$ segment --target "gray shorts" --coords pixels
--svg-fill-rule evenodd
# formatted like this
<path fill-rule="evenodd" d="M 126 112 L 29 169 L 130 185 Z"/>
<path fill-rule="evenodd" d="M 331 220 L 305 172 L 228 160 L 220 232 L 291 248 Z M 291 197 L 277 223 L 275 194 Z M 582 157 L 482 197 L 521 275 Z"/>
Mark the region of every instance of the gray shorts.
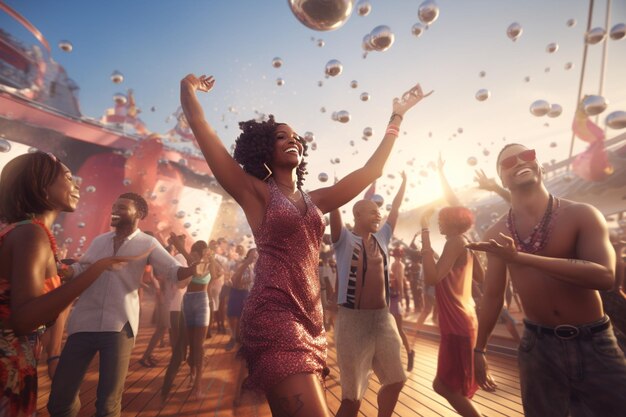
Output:
<path fill-rule="evenodd" d="M 183 311 L 186 327 L 208 327 L 210 320 L 209 298 L 206 291 L 199 291 L 195 292 L 186 292 L 183 298 Z"/>
<path fill-rule="evenodd" d="M 585 416 L 626 416 L 626 360 L 623 353 L 617 345 L 613 330 L 606 317 L 598 321 L 577 327 L 579 334 L 571 337 L 566 333 L 560 332 L 561 336 L 555 334 L 548 329 L 532 322 L 525 320 L 526 327 L 519 348 L 519 362 L 522 399 L 525 415 L 529 417 L 566 416 L 570 412 L 572 417 Z M 572 335 L 577 332 L 572 325 Z"/>
<path fill-rule="evenodd" d="M 342 389 L 342 399 L 355 400 L 361 400 L 367 388 L 369 377 L 372 371 L 376 374 L 382 386 L 398 383 L 403 383 L 407 378 L 402 364 L 400 351 L 402 344 L 394 318 L 389 312 L 388 308 L 377 310 L 355 310 L 339 306 L 335 327 L 335 334 L 338 366 L 340 371 L 340 381 Z"/>

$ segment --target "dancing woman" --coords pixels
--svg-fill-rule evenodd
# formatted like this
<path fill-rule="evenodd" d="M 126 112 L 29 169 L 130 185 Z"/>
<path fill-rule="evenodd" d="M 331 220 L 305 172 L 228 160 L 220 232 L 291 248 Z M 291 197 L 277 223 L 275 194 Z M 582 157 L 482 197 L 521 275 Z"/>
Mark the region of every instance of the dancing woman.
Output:
<path fill-rule="evenodd" d="M 437 371 L 433 386 L 436 392 L 446 398 L 458 413 L 464 416 L 482 416 L 471 399 L 478 387 L 474 379 L 474 350 L 477 332 L 477 321 L 472 294 L 472 278 L 474 258 L 471 250 L 465 247 L 470 241 L 463 235 L 471 228 L 473 221 L 472 211 L 464 207 L 457 206 L 443 208 L 439 214 L 439 232 L 447 238 L 440 258 L 436 263 L 430 241 L 430 236 L 428 227 L 432 210 L 427 211 L 421 218 L 422 234 L 422 251 L 425 283 L 435 286 L 441 338 L 439 350 Z"/>
<path fill-rule="evenodd" d="M 209 166 L 219 183 L 241 206 L 253 232 L 259 253 L 255 271 L 255 282 L 244 308 L 241 323 L 242 353 L 250 370 L 245 386 L 265 393 L 274 416 L 292 415 L 298 409 L 301 416 L 329 416 L 322 385 L 322 374 L 326 361 L 326 341 L 317 268 L 324 225 L 322 214 L 344 205 L 355 197 L 380 175 L 397 136 L 404 114 L 425 96 L 418 84 L 405 93 L 402 100 L 394 99 L 392 115 L 382 142 L 366 164 L 334 185 L 307 193 L 302 191 L 305 173 L 307 145 L 291 126 L 276 122 L 271 115 L 267 121 L 257 122 L 253 120 L 239 123 L 243 132 L 237 140 L 233 159 L 205 117 L 195 92 L 209 92 L 216 81 L 211 77 L 190 74 L 181 81 L 181 102 L 183 110 Z"/>
<path fill-rule="evenodd" d="M 41 348 L 41 337 L 47 326 L 53 324 L 59 314 L 79 295 L 96 280 L 103 271 L 116 263 L 128 261 L 128 258 L 118 257 L 104 258 L 95 263 L 78 278 L 62 286 L 57 270 L 60 265 L 57 256 L 56 241 L 50 229 L 57 215 L 62 212 L 74 212 L 79 199 L 79 190 L 69 169 L 51 154 L 37 152 L 16 157 L 5 166 L 0 177 L 0 223 L 7 223 L 0 233 L 0 414 L 14 416 L 29 416 L 35 414 L 37 402 L 37 362 Z M 49 360 L 59 359 L 52 356 Z"/>

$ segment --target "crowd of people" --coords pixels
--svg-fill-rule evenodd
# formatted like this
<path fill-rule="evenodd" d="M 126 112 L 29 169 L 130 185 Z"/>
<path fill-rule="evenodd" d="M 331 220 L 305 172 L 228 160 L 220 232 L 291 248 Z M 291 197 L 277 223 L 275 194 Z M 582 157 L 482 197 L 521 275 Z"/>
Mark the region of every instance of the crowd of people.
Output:
<path fill-rule="evenodd" d="M 534 150 L 518 143 L 505 146 L 496 159 L 502 187 L 479 171 L 477 177 L 480 187 L 496 192 L 511 205 L 508 213 L 492 225 L 481 239 L 473 228 L 474 213 L 460 202 L 445 178 L 443 159 L 437 166 L 447 205 L 438 212 L 439 233 L 446 239 L 443 248 L 432 248 L 430 227 L 435 209 L 427 209 L 415 223 L 416 235 L 408 245 L 393 236 L 407 182 L 405 173 L 384 223 L 379 204 L 369 199 L 358 200 L 352 208 L 353 219 L 342 219 L 340 210 L 381 175 L 408 111 L 427 96 L 418 84 L 392 102 L 392 112 L 382 141 L 364 165 L 327 187 L 305 192 L 307 144 L 290 125 L 269 119 L 243 122 L 232 156 L 205 118 L 196 93 L 212 90 L 214 78 L 190 74 L 181 81 L 182 108 L 214 177 L 242 208 L 254 236 L 254 246 L 248 248 L 224 238 L 191 242 L 173 233 L 164 241 L 138 227 L 150 207 L 141 195 L 126 192 L 110 203 L 110 231 L 96 237 L 79 260 L 60 260 L 51 227 L 58 213 L 75 211 L 81 193 L 68 168 L 53 155 L 37 151 L 17 157 L 3 168 L 0 183 L 0 205 L 0 327 L 0 416 L 28 416 L 37 412 L 37 361 L 45 348 L 52 383 L 47 408 L 52 416 L 76 416 L 80 410 L 79 391 L 93 357 L 99 355 L 96 416 L 120 416 L 122 393 L 139 325 L 142 288 L 151 288 L 155 295 L 154 332 L 139 362 L 142 367 L 167 366 L 161 391 L 162 402 L 167 402 L 174 379 L 184 362 L 189 367 L 191 399 L 204 396 L 204 344 L 213 332 L 231 334 L 223 348 L 245 361 L 247 372 L 238 373 L 235 407 L 244 388 L 263 393 L 274 416 L 331 416 L 325 395 L 328 332 L 334 334 L 342 395 L 337 416 L 357 416 L 372 371 L 379 379 L 378 416 L 391 416 L 419 352 L 403 328 L 404 312 L 414 310 L 419 327 L 431 312 L 440 334 L 438 361 L 433 387 L 462 416 L 483 415 L 472 398 L 479 387 L 490 392 L 498 388 L 488 369 L 488 340 L 499 318 L 519 343 L 520 382 L 524 411 L 527 416 L 571 415 L 624 416 L 626 360 L 615 335 L 625 330 L 624 243 L 617 236 L 611 240 L 604 217 L 595 207 L 553 196 L 545 188 L 542 169 Z M 170 363 L 159 365 L 152 352 L 169 331 Z M 516 301 L 525 314 L 522 337 L 506 307 Z M 329 213 L 330 234 L 325 238 L 325 213 Z M 406 351 L 407 363 L 402 363 L 402 348 Z"/>

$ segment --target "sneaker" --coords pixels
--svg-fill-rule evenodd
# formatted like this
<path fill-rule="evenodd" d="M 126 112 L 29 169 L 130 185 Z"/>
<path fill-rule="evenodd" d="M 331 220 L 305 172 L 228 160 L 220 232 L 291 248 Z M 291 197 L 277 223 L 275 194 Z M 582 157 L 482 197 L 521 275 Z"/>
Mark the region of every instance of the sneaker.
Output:
<path fill-rule="evenodd" d="M 411 372 L 414 366 L 414 362 L 415 352 L 414 350 L 411 350 L 408 355 L 408 359 L 407 370 L 409 372 Z"/>

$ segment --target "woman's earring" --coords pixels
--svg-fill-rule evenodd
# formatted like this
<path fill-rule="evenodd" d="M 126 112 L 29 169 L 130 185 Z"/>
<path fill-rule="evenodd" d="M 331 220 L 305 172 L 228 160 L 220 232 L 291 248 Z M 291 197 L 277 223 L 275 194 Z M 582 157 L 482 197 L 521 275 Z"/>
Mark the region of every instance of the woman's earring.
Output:
<path fill-rule="evenodd" d="M 271 169 L 270 169 L 266 163 L 263 163 L 264 166 L 268 173 L 263 180 L 264 181 L 266 181 L 273 173 Z"/>

